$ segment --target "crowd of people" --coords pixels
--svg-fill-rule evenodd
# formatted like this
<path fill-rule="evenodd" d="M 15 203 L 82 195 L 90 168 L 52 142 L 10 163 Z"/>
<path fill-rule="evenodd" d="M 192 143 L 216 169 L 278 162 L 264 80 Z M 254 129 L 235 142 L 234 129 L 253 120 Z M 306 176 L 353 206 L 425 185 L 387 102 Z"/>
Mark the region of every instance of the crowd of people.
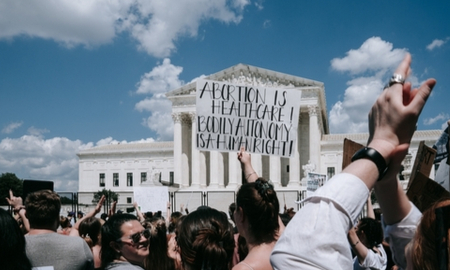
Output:
<path fill-rule="evenodd" d="M 242 148 L 237 157 L 240 162 L 245 180 L 238 190 L 235 203 L 230 202 L 229 219 L 226 213 L 204 205 L 191 212 L 178 211 L 165 218 L 159 213 L 141 213 L 135 203 L 136 215 L 112 211 L 97 219 L 106 198 L 101 198 L 93 211 L 81 216 L 72 224 L 70 219 L 60 216 L 61 204 L 59 197 L 55 192 L 46 190 L 30 193 L 23 204 L 21 198 L 11 193 L 8 201 L 14 211 L 14 215 L 0 208 L 0 261 L 3 269 L 83 269 L 167 270 L 324 269 L 448 269 L 448 237 L 450 200 L 438 201 L 434 206 L 422 213 L 409 201 L 397 177 L 402 161 L 406 154 L 420 114 L 436 82 L 430 78 L 418 88 L 412 89 L 410 82 L 404 82 L 410 71 L 411 56 L 407 54 L 369 113 L 369 142 L 353 156 L 351 164 L 306 199 L 304 206 L 296 213 L 291 209 L 286 209 L 281 215 L 277 195 L 271 182 L 258 176 L 251 164 L 251 155 Z M 374 190 L 382 213 L 382 219 L 375 218 L 369 193 Z M 368 206 L 367 217 L 360 218 L 364 204 Z"/>

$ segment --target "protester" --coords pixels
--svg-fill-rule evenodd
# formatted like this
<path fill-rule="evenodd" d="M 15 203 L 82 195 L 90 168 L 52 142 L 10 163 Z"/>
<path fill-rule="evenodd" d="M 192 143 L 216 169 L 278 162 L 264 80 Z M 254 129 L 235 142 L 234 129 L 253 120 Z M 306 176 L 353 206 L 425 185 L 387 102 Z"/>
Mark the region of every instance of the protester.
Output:
<path fill-rule="evenodd" d="M 92 253 L 85 241 L 80 238 L 72 237 L 56 233 L 59 223 L 59 215 L 61 207 L 61 203 L 60 198 L 57 193 L 49 190 L 43 190 L 28 194 L 25 201 L 26 215 L 29 220 L 30 226 L 30 232 L 25 236 L 27 244 L 26 249 L 27 256 L 30 260 L 33 267 L 53 267 L 54 270 L 82 270 L 94 268 Z"/>
<path fill-rule="evenodd" d="M 103 195 L 98 202 L 95 208 L 77 221 L 70 232 L 70 236 L 77 236 L 83 238 L 86 242 L 90 248 L 93 254 L 94 260 L 94 265 L 95 269 L 99 269 L 101 267 L 100 252 L 101 248 L 100 241 L 100 236 L 102 224 L 101 220 L 94 216 L 101 212 L 101 208 L 106 199 L 104 195 Z"/>
<path fill-rule="evenodd" d="M 59 233 L 65 235 L 69 235 L 71 231 L 72 226 L 68 217 L 60 216 L 60 218 L 59 225 L 60 225 L 58 230 L 56 231 Z"/>
<path fill-rule="evenodd" d="M 150 231 L 149 245 L 150 249 L 149 254 L 145 260 L 145 269 L 150 270 L 156 269 L 165 270 L 175 270 L 176 262 L 168 254 L 169 248 L 168 243 L 167 232 L 167 228 L 164 219 L 160 218 L 152 218 L 154 219 L 142 221 L 142 225 Z"/>
<path fill-rule="evenodd" d="M 12 208 L 15 215 L 15 217 L 14 217 L 17 221 L 18 222 L 22 232 L 25 234 L 29 232 L 30 228 L 30 226 L 29 221 L 25 214 L 26 213 L 25 208 L 23 205 L 23 202 L 21 197 L 15 197 L 13 194 L 12 190 L 10 188 L 9 193 L 9 198 L 7 197 L 6 199 L 8 203 Z"/>
<path fill-rule="evenodd" d="M 353 261 L 353 269 L 356 270 L 362 269 L 375 270 L 382 270 L 386 269 L 387 261 L 386 253 L 382 245 L 383 237 L 382 227 L 379 222 L 372 218 L 367 217 L 361 219 L 356 227 L 351 229 L 348 234 L 348 240 L 356 256 Z"/>
<path fill-rule="evenodd" d="M 249 269 L 272 269 L 269 258 L 275 244 L 280 234 L 284 231 L 284 226 L 279 216 L 280 205 L 275 191 L 272 185 L 266 180 L 258 177 L 251 164 L 251 157 L 249 153 L 245 152 L 245 148 L 242 147 L 238 155 L 239 160 L 247 182 L 239 188 L 236 198 L 236 208 L 234 212 L 234 219 L 240 235 L 244 237 L 247 243 L 248 253 L 244 260 L 235 266 L 232 270 Z"/>
<path fill-rule="evenodd" d="M 396 71 L 388 86 L 382 93 L 373 106 L 369 115 L 369 135 L 368 148 L 364 148 L 357 152 L 352 161 L 341 173 L 336 175 L 309 197 L 305 206 L 297 212 L 276 244 L 271 257 L 271 261 L 274 269 L 352 269 L 352 258 L 346 237 L 348 232 L 354 225 L 371 189 L 375 186 L 375 191 L 381 207 L 385 224 L 391 226 L 391 231 L 386 234 L 398 266 L 405 268 L 407 262 L 402 260 L 404 256 L 404 248 L 414 234 L 417 214 L 401 188 L 396 177 L 403 159 L 406 154 L 421 111 L 435 84 L 435 79 L 429 79 L 422 84 L 420 88 L 411 90 L 411 84 L 402 80 L 408 75 L 411 58 L 408 53 Z M 398 231 L 406 232 L 405 227 L 409 227 L 409 233 L 398 234 Z M 397 233 L 393 232 L 397 228 Z"/>
<path fill-rule="evenodd" d="M 0 257 L 1 269 L 6 270 L 31 270 L 32 266 L 27 256 L 26 257 L 25 246 L 26 244 L 24 236 L 16 220 L 5 210 L 0 208 Z"/>
<path fill-rule="evenodd" d="M 215 270 L 226 270 L 230 269 L 234 246 L 234 241 L 231 224 L 229 222 L 226 214 L 215 209 L 207 207 L 203 207 L 191 212 L 182 220 L 177 229 L 177 241 L 180 251 L 183 270 L 200 270 L 204 269 Z"/>
<path fill-rule="evenodd" d="M 101 238 L 101 244 L 102 248 L 101 253 L 101 268 L 107 270 L 113 269 L 128 270 L 144 269 L 144 260 L 149 254 L 149 242 L 150 232 L 141 225 L 136 216 L 124 213 L 122 214 L 116 214 L 109 217 L 102 227 Z"/>
<path fill-rule="evenodd" d="M 353 251 L 356 255 L 353 261 L 353 269 L 356 270 L 364 269 L 369 270 L 385 270 L 388 262 L 387 255 L 382 244 L 383 240 L 383 233 L 381 223 L 375 219 L 375 212 L 374 212 L 371 200 L 371 195 L 369 195 L 367 201 L 367 216 L 361 219 L 360 220 L 357 226 L 351 229 L 348 234 L 348 240 Z"/>

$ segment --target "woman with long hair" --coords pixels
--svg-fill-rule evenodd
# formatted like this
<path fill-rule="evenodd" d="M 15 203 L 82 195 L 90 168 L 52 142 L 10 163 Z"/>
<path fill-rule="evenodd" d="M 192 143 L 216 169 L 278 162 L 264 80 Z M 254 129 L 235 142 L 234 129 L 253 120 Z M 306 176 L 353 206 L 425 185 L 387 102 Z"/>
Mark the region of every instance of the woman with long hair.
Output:
<path fill-rule="evenodd" d="M 168 241 L 166 223 L 162 218 L 153 218 L 150 220 L 146 220 L 141 222 L 142 226 L 150 231 L 149 245 L 150 247 L 149 255 L 145 260 L 145 268 L 148 270 L 152 270 L 156 269 L 161 270 L 175 270 L 175 261 L 168 254 Z"/>
<path fill-rule="evenodd" d="M 26 255 L 25 248 L 26 242 L 23 234 L 16 220 L 5 210 L 0 208 L 0 255 L 1 269 L 8 270 L 31 270 L 31 264 L 29 260 Z"/>
<path fill-rule="evenodd" d="M 234 212 L 234 220 L 238 229 L 239 234 L 245 238 L 247 245 L 248 253 L 244 260 L 233 267 L 233 270 L 260 269 L 272 269 L 269 258 L 276 242 L 284 227 L 279 216 L 280 206 L 276 193 L 272 184 L 266 180 L 258 177 L 251 164 L 251 156 L 242 147 L 238 154 L 238 158 L 248 183 L 243 184 L 238 191 L 236 198 L 236 208 Z"/>
<path fill-rule="evenodd" d="M 106 221 L 102 227 L 101 238 L 101 267 L 106 270 L 117 269 L 129 270 L 134 269 L 144 270 L 144 261 L 149 254 L 149 244 L 150 232 L 141 225 L 136 216 L 129 214 L 115 214 Z"/>

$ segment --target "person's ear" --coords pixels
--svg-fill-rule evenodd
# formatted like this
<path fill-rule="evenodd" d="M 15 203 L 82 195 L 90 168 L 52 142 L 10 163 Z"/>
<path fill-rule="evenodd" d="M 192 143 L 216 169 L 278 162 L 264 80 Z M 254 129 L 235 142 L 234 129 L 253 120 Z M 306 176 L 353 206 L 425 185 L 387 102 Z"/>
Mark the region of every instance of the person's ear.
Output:
<path fill-rule="evenodd" d="M 245 217 L 242 207 L 238 207 L 237 209 L 236 207 L 236 212 L 238 213 L 238 217 L 236 218 L 240 219 L 238 221 L 242 223 L 244 222 L 246 218 Z"/>

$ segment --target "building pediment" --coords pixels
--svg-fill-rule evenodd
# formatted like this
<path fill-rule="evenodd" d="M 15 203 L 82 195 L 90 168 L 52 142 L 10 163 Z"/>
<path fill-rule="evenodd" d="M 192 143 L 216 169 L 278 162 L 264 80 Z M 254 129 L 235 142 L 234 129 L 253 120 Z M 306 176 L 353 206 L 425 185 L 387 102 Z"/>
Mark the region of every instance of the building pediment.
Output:
<path fill-rule="evenodd" d="M 324 83 L 300 77 L 282 73 L 241 63 L 216 73 L 204 77 L 204 79 L 219 81 L 225 81 L 238 84 L 265 87 L 280 87 L 292 88 L 313 87 L 324 88 Z M 175 96 L 196 94 L 196 82 L 194 81 L 174 90 L 170 91 L 165 95 L 170 99 L 175 97 Z"/>

